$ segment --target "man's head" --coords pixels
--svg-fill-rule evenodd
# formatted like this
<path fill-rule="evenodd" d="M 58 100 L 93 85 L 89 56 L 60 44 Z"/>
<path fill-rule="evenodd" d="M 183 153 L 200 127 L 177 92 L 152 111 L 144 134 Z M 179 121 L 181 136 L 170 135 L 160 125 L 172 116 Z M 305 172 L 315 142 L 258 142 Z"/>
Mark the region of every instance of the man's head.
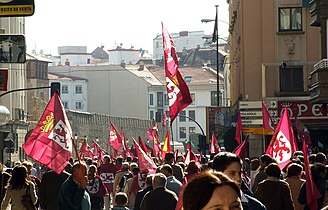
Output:
<path fill-rule="evenodd" d="M 150 174 L 148 176 L 147 174 L 146 182 L 147 187 L 148 186 L 152 186 L 153 177 L 154 176 Z"/>
<path fill-rule="evenodd" d="M 79 183 L 82 188 L 85 188 L 87 185 L 87 168 L 85 164 L 83 163 L 75 162 L 72 169 L 72 175 L 73 179 Z"/>
<path fill-rule="evenodd" d="M 124 171 L 129 171 L 129 163 L 128 162 L 124 162 L 123 164 L 122 162 L 121 170 Z"/>
<path fill-rule="evenodd" d="M 106 164 L 110 163 L 110 156 L 109 155 L 105 155 L 103 158 L 104 160 L 105 165 Z"/>
<path fill-rule="evenodd" d="M 167 152 L 165 155 L 165 163 L 169 164 L 173 164 L 174 160 L 174 153 L 170 152 Z"/>
<path fill-rule="evenodd" d="M 278 164 L 276 163 L 271 163 L 266 167 L 265 172 L 267 175 L 268 176 L 278 178 L 280 178 L 281 172 L 281 170 Z"/>
<path fill-rule="evenodd" d="M 118 206 L 125 206 L 127 204 L 128 200 L 128 199 L 127 195 L 123 192 L 118 192 L 120 193 L 117 193 L 115 197 L 115 201 L 114 201 L 117 207 Z"/>
<path fill-rule="evenodd" d="M 153 187 L 154 189 L 160 187 L 165 187 L 166 185 L 167 179 L 165 175 L 161 173 L 156 173 L 153 178 Z"/>
<path fill-rule="evenodd" d="M 167 177 L 169 177 L 173 175 L 173 171 L 171 166 L 168 164 L 164 164 L 160 169 L 160 173 L 162 173 Z"/>
<path fill-rule="evenodd" d="M 261 169 L 263 169 L 269 165 L 270 164 L 274 162 L 274 159 L 270 156 L 267 154 L 263 154 L 262 156 L 261 154 L 260 161 L 260 165 Z"/>

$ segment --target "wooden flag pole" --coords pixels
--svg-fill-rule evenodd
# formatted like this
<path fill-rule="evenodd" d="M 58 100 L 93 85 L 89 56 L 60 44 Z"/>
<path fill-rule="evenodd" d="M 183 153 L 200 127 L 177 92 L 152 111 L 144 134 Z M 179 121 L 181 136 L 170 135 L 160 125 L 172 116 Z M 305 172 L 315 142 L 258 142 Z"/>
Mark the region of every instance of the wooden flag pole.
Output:
<path fill-rule="evenodd" d="M 76 157 L 77 157 L 80 164 L 81 164 L 81 159 L 78 154 L 77 148 L 74 140 L 72 136 L 72 141 L 73 147 L 75 151 Z"/>

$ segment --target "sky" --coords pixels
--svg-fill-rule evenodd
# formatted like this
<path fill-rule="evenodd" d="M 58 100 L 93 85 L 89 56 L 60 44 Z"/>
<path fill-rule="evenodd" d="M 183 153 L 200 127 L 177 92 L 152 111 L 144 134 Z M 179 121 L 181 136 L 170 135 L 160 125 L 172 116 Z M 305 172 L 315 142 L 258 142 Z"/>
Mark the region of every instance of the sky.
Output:
<path fill-rule="evenodd" d="M 138 0 L 59 0 L 35 0 L 35 15 L 25 18 L 27 52 L 31 52 L 34 48 L 38 54 L 42 49 L 44 53 L 49 53 L 56 56 L 58 46 L 86 46 L 89 54 L 97 47 L 103 45 L 105 50 L 113 49 L 118 45 L 123 44 L 123 48 L 129 48 L 132 46 L 136 49 L 143 49 L 148 50 L 152 55 L 152 47 L 153 39 L 159 34 L 161 34 L 161 21 L 170 33 L 177 33 L 181 31 L 200 31 L 204 30 L 205 34 L 212 34 L 215 22 L 205 23 L 201 23 L 201 19 L 214 19 L 216 11 L 215 5 L 219 5 L 218 10 L 218 15 L 219 37 L 228 37 L 228 16 L 228 5 L 226 0 Z"/>

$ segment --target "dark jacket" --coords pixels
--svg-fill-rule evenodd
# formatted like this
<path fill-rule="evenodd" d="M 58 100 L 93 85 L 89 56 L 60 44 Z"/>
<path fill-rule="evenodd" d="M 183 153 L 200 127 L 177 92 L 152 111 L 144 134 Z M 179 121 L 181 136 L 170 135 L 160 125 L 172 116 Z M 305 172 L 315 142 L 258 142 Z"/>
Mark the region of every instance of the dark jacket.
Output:
<path fill-rule="evenodd" d="M 267 179 L 259 183 L 257 189 L 254 194 L 255 198 L 256 198 L 264 204 L 268 210 L 294 210 L 294 205 L 292 199 L 291 192 L 288 183 L 282 180 L 277 179 L 279 178 L 268 177 Z"/>
<path fill-rule="evenodd" d="M 52 171 L 47 171 L 42 177 L 42 178 L 39 190 L 39 203 L 42 209 L 47 210 L 58 210 L 58 197 L 59 191 L 62 185 L 67 179 L 70 175 L 68 173 L 64 171 L 60 174 L 59 175 L 56 173 Z"/>
<path fill-rule="evenodd" d="M 90 205 L 90 198 L 88 194 L 85 189 L 79 187 L 74 181 L 71 175 L 63 184 L 60 190 L 58 197 L 58 202 L 59 210 L 82 210 L 82 202 L 86 203 L 86 202 Z"/>
<path fill-rule="evenodd" d="M 148 186 L 147 188 L 140 190 L 136 193 L 135 203 L 134 206 L 134 210 L 140 210 L 141 203 L 146 193 L 154 189 L 153 188 L 152 186 Z"/>
<path fill-rule="evenodd" d="M 159 187 L 147 193 L 142 201 L 141 206 L 141 210 L 175 210 L 176 205 L 178 199 L 174 192 L 169 190 L 164 187 Z"/>
<path fill-rule="evenodd" d="M 325 195 L 325 190 L 326 182 L 324 178 L 322 177 L 318 177 L 314 179 L 314 182 L 317 188 L 321 195 L 321 196 L 318 200 L 317 198 L 318 210 L 322 208 L 323 206 L 324 199 Z M 304 182 L 301 187 L 298 199 L 299 203 L 304 204 L 305 204 L 304 210 L 309 210 L 309 208 L 307 205 L 306 187 L 306 182 Z"/>
<path fill-rule="evenodd" d="M 246 194 L 244 194 L 244 196 L 246 200 L 241 199 L 243 200 L 242 201 L 243 210 L 266 210 L 266 207 L 258 200 L 253 197 L 250 196 Z"/>

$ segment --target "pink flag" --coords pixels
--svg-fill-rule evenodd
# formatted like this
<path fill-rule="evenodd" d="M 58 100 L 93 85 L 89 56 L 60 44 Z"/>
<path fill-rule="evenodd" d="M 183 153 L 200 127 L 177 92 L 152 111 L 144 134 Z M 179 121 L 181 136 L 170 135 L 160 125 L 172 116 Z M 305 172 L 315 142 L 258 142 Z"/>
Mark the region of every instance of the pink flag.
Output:
<path fill-rule="evenodd" d="M 120 148 L 121 147 L 123 146 L 122 143 L 121 135 L 120 134 L 112 122 L 110 122 L 110 131 L 108 141 L 109 145 L 113 147 L 114 149 L 114 150 L 118 151 Z"/>
<path fill-rule="evenodd" d="M 238 115 L 238 116 L 236 128 L 235 138 L 238 143 L 238 146 L 241 142 L 241 138 L 242 128 L 242 124 L 240 112 L 239 110 Z"/>
<path fill-rule="evenodd" d="M 274 131 L 274 128 L 272 120 L 268 111 L 266 107 L 262 101 L 262 115 L 263 127 L 264 129 Z"/>
<path fill-rule="evenodd" d="M 321 196 L 321 195 L 315 184 L 311 173 L 310 166 L 308 158 L 306 142 L 302 138 L 303 145 L 304 163 L 305 172 L 306 178 L 306 192 L 307 204 L 310 210 L 316 210 L 318 209 L 317 198 L 318 200 Z"/>
<path fill-rule="evenodd" d="M 248 139 L 249 136 L 247 135 L 245 139 L 233 152 L 235 154 L 242 158 L 246 157 L 246 151 L 247 147 L 246 147 Z"/>
<path fill-rule="evenodd" d="M 290 161 L 295 151 L 297 151 L 297 148 L 291 123 L 289 115 L 289 111 L 285 107 L 283 115 L 279 122 L 274 134 L 275 138 L 272 143 L 268 146 L 270 147 L 271 145 L 271 150 L 267 150 L 268 154 L 276 160 L 281 168 L 283 169 Z"/>
<path fill-rule="evenodd" d="M 129 150 L 128 145 L 127 147 L 127 142 L 125 136 L 124 130 L 122 127 L 121 133 L 121 137 L 123 145 L 123 150 L 125 154 L 125 156 L 131 156 Z"/>
<path fill-rule="evenodd" d="M 295 124 L 299 140 L 302 141 L 302 139 L 304 139 L 306 144 L 308 145 L 312 145 L 312 142 L 309 130 L 304 126 L 304 125 L 299 119 L 295 117 Z"/>
<path fill-rule="evenodd" d="M 136 152 L 138 157 L 139 167 L 140 171 L 143 172 L 147 171 L 151 174 L 157 173 L 156 172 L 157 167 L 156 165 L 150 157 L 141 149 L 139 145 L 134 138 L 132 138 L 134 143 L 135 149 L 136 147 Z"/>
<path fill-rule="evenodd" d="M 55 92 L 44 111 L 43 115 L 29 137 L 23 145 L 24 152 L 30 157 L 51 169 L 58 174 L 60 174 L 66 166 L 68 162 L 71 157 L 73 140 L 71 127 L 67 117 L 61 100 L 59 96 L 58 92 Z"/>
<path fill-rule="evenodd" d="M 178 155 L 178 149 L 176 149 L 174 153 L 174 161 L 176 162 Z"/>
<path fill-rule="evenodd" d="M 80 157 L 82 155 L 86 157 L 89 157 L 90 150 L 89 152 L 90 148 L 91 147 L 87 144 L 85 138 L 80 148 L 80 155 L 81 153 Z"/>
<path fill-rule="evenodd" d="M 212 132 L 212 136 L 210 150 L 209 152 L 212 153 L 218 153 L 220 152 L 220 148 L 217 140 L 215 136 L 214 132 Z"/>
<path fill-rule="evenodd" d="M 190 161 L 194 160 L 196 162 L 200 161 L 198 159 L 192 150 L 187 149 L 187 151 L 185 159 L 185 165 L 187 165 L 191 162 Z"/>
<path fill-rule="evenodd" d="M 163 39 L 164 57 L 165 69 L 167 89 L 170 113 L 170 126 L 178 114 L 187 106 L 192 103 L 192 99 L 187 85 L 180 73 L 178 69 L 178 58 L 174 44 L 172 39 L 170 35 L 167 31 L 162 24 L 162 33 Z"/>
<path fill-rule="evenodd" d="M 141 149 L 148 155 L 150 155 L 149 151 L 146 145 L 140 135 L 139 138 L 139 144 Z"/>

